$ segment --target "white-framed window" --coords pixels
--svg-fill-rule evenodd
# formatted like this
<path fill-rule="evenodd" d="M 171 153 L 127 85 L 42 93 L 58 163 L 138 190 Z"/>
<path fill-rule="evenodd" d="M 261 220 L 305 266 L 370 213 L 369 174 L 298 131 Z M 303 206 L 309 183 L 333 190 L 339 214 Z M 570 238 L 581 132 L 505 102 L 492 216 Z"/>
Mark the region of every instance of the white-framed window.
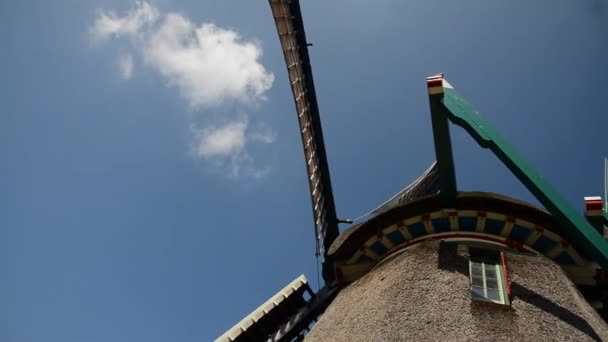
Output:
<path fill-rule="evenodd" d="M 471 298 L 475 300 L 505 305 L 510 305 L 509 298 L 508 287 L 505 267 L 503 261 L 503 254 L 498 252 L 496 253 L 483 253 L 485 256 L 471 256 L 469 260 L 470 289 L 471 293 Z"/>

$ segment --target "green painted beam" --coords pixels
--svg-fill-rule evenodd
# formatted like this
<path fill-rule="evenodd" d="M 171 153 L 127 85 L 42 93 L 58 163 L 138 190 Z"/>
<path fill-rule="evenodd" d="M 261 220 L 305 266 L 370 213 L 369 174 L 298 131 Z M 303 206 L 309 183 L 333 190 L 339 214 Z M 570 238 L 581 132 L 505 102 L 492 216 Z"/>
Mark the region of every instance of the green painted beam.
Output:
<path fill-rule="evenodd" d="M 437 164 L 439 172 L 439 182 L 441 199 L 445 207 L 452 207 L 455 202 L 457 193 L 457 187 L 449 127 L 449 122 L 447 116 L 442 112 L 441 95 L 431 95 L 429 98 L 431 114 L 434 142 Z"/>
<path fill-rule="evenodd" d="M 605 219 L 602 214 L 602 216 L 589 216 L 585 215 L 586 220 L 594 227 L 599 234 L 603 234 L 605 223 Z"/>
<path fill-rule="evenodd" d="M 567 228 L 568 234 L 567 238 L 574 244 L 582 247 L 584 253 L 589 257 L 600 264 L 604 269 L 608 269 L 608 243 L 583 216 L 576 211 L 531 165 L 526 162 L 521 154 L 514 148 L 477 112 L 453 89 L 449 87 L 444 87 L 443 98 L 439 100 L 441 106 L 437 109 L 454 123 L 464 128 L 477 142 L 480 146 L 490 149 L 540 202 Z M 608 219 L 608 214 L 604 217 Z"/>

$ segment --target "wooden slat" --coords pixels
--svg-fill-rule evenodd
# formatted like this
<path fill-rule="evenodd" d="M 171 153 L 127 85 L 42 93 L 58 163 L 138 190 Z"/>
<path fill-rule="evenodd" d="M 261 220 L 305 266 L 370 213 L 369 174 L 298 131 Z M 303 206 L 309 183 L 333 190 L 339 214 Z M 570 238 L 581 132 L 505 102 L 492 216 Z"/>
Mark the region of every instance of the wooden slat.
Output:
<path fill-rule="evenodd" d="M 308 282 L 305 276 L 301 275 L 273 296 L 251 313 L 244 318 L 221 336 L 216 339 L 215 342 L 229 342 L 246 340 L 247 335 L 253 330 L 258 330 L 264 332 L 266 336 L 275 333 L 283 324 L 289 320 L 289 317 L 282 317 L 283 319 L 267 326 L 261 326 L 263 318 L 271 316 L 275 310 L 278 310 L 280 305 L 285 301 L 290 299 L 293 296 L 301 296 L 304 289 L 311 290 L 308 286 Z M 292 311 L 297 312 L 302 308 L 292 308 Z M 300 304 L 305 305 L 306 301 L 298 301 Z M 290 303 L 297 303 L 293 299 Z"/>

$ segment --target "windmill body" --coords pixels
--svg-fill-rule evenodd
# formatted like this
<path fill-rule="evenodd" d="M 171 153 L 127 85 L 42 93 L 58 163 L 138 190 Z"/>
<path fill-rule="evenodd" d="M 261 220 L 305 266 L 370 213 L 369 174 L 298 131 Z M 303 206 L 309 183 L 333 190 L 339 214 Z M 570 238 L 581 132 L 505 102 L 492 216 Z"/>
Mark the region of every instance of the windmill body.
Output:
<path fill-rule="evenodd" d="M 409 186 L 368 214 L 365 219 L 340 232 L 338 224 L 349 220 L 340 220 L 336 212 L 306 37 L 299 0 L 269 0 L 286 63 L 302 140 L 311 199 L 317 256 L 322 258 L 324 286 L 314 294 L 304 276 L 299 277 L 221 336 L 217 341 L 285 341 L 305 339 L 312 341 L 381 341 L 426 340 L 482 341 L 491 340 L 608 340 L 608 326 L 605 321 L 608 316 L 608 243 L 604 237 L 608 216 L 602 197 L 586 197 L 584 214 L 577 213 L 557 192 L 440 74 L 427 78 L 427 86 L 437 161 Z M 450 124 L 464 128 L 479 145 L 495 154 L 545 208 L 541 208 L 494 193 L 458 191 L 450 140 Z"/>

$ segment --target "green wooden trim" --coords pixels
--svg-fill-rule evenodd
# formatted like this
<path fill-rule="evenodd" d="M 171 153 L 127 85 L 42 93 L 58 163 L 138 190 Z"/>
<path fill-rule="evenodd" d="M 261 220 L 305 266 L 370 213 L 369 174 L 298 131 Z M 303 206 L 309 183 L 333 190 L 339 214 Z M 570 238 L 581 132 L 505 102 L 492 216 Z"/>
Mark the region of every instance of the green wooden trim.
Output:
<path fill-rule="evenodd" d="M 445 207 L 453 207 L 456 199 L 457 191 L 457 187 L 449 127 L 449 123 L 446 115 L 444 115 L 440 101 L 441 101 L 442 95 L 431 95 L 429 98 L 431 114 L 434 142 L 437 163 L 439 171 L 439 179 L 440 193 L 442 202 Z"/>
<path fill-rule="evenodd" d="M 567 237 L 573 243 L 583 248 L 590 258 L 598 262 L 603 268 L 608 269 L 608 242 L 589 224 L 585 218 L 581 215 L 529 164 L 524 159 L 500 134 L 453 89 L 444 87 L 444 97 L 439 100 L 441 112 L 454 123 L 464 128 L 477 142 L 480 146 L 490 149 L 540 202 L 557 218 L 560 223 L 566 227 Z M 443 139 L 449 139 L 448 135 Z"/>
<path fill-rule="evenodd" d="M 585 217 L 590 224 L 595 228 L 598 233 L 603 234 L 604 227 L 605 223 L 605 219 L 602 214 L 602 216 L 589 216 L 585 215 Z"/>

